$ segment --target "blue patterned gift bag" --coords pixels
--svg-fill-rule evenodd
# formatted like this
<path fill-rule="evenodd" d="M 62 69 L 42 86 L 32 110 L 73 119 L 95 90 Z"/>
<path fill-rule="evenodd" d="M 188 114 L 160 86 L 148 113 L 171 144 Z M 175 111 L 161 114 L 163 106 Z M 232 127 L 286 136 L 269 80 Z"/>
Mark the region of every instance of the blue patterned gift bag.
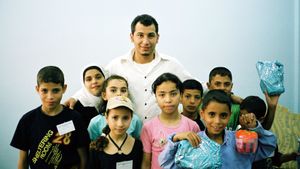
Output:
<path fill-rule="evenodd" d="M 271 95 L 278 95 L 284 92 L 285 90 L 283 82 L 284 82 L 284 76 L 283 64 L 282 64 L 278 61 L 258 61 L 256 65 L 256 66 L 260 80 L 260 85 L 261 89 L 264 93 L 266 90 L 268 94 Z"/>
<path fill-rule="evenodd" d="M 186 140 L 180 141 L 177 151 L 175 155 L 175 163 L 178 167 L 182 168 L 191 169 L 217 169 L 221 168 L 221 161 L 220 150 L 221 146 L 207 137 L 201 137 L 201 142 L 198 147 L 192 147 L 190 143 Z"/>

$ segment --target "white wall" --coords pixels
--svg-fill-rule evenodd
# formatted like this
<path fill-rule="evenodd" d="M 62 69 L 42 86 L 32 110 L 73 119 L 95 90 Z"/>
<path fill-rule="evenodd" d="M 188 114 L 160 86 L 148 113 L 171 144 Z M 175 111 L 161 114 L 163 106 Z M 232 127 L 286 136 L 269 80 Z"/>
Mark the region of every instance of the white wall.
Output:
<path fill-rule="evenodd" d="M 233 72 L 234 92 L 240 96 L 255 95 L 263 96 L 260 90 L 255 64 L 259 60 L 278 60 L 285 65 L 285 80 L 286 92 L 280 97 L 280 103 L 286 106 L 294 112 L 299 112 L 299 52 L 299 2 L 295 0 L 247 0 L 241 1 L 237 0 L 217 1 L 190 0 L 186 1 L 178 0 L 156 0 L 148 1 L 144 0 L 108 1 L 90 0 L 86 1 L 70 0 L 0 0 L 0 55 L 1 71 L 0 96 L 1 104 L 0 109 L 2 117 L 0 121 L 0 167 L 5 169 L 16 168 L 18 154 L 17 150 L 9 146 L 10 141 L 18 121 L 22 115 L 40 104 L 39 98 L 34 89 L 37 70 L 46 65 L 57 65 L 63 69 L 69 87 L 64 100 L 80 88 L 81 76 L 81 70 L 83 66 L 92 62 L 105 65 L 113 58 L 127 52 L 132 46 L 129 37 L 131 20 L 137 15 L 147 13 L 155 17 L 159 23 L 160 29 L 160 41 L 157 47 L 159 51 L 175 57 L 195 76 L 203 82 L 207 82 L 209 71 L 216 66 L 226 66 Z"/>

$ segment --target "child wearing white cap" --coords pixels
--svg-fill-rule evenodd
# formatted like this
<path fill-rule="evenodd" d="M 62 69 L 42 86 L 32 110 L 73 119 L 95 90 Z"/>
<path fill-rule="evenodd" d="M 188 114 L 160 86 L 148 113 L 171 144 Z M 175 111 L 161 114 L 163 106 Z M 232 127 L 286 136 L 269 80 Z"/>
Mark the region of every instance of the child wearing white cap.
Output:
<path fill-rule="evenodd" d="M 128 83 L 126 79 L 124 77 L 116 75 L 112 75 L 105 80 L 102 85 L 101 91 L 102 103 L 100 106 L 100 111 L 99 109 L 100 114 L 91 119 L 90 124 L 89 122 L 88 130 L 90 138 L 92 141 L 97 139 L 97 138 L 101 136 L 103 128 L 107 125 L 106 120 L 104 116 L 103 115 L 106 110 L 107 101 L 111 98 L 117 96 L 122 96 L 130 98 L 128 90 Z M 141 138 L 140 137 L 140 133 L 142 128 L 142 122 L 140 119 L 136 114 L 136 112 L 134 112 L 131 121 L 131 123 L 127 131 L 127 133 L 137 139 Z"/>
<path fill-rule="evenodd" d="M 143 150 L 141 141 L 130 136 L 126 132 L 130 125 L 133 114 L 133 109 L 132 102 L 127 97 L 121 96 L 117 96 L 109 99 L 107 103 L 105 115 L 107 126 L 103 129 L 101 137 L 96 140 L 91 142 L 90 147 L 90 155 L 89 168 L 93 169 L 100 168 L 108 168 L 112 169 L 119 168 L 140 168 L 142 159 Z"/>

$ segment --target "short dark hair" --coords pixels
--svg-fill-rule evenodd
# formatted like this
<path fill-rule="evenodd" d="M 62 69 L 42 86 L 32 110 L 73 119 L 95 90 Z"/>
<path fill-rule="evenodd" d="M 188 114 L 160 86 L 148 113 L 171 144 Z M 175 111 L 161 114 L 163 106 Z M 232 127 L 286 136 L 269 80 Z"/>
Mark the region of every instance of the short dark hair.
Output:
<path fill-rule="evenodd" d="M 205 110 L 209 103 L 213 101 L 217 101 L 215 102 L 226 104 L 228 107 L 230 111 L 231 109 L 231 100 L 227 93 L 222 90 L 209 90 L 205 96 L 204 97 L 202 102 L 202 106 L 201 109 L 204 110 Z"/>
<path fill-rule="evenodd" d="M 248 96 L 241 102 L 240 107 L 241 110 L 245 110 L 250 113 L 254 113 L 257 119 L 263 118 L 265 116 L 266 112 L 266 105 L 264 101 L 260 98 L 257 96 Z"/>
<path fill-rule="evenodd" d="M 37 75 L 37 85 L 40 85 L 42 83 L 52 83 L 61 84 L 62 88 L 64 85 L 64 75 L 61 69 L 55 66 L 46 66 L 39 70 L 39 71 Z"/>
<path fill-rule="evenodd" d="M 212 69 L 209 74 L 209 82 L 211 82 L 212 78 L 217 75 L 224 76 L 228 76 L 232 82 L 232 74 L 230 70 L 224 67 L 216 67 Z"/>
<path fill-rule="evenodd" d="M 185 80 L 182 84 L 182 92 L 184 92 L 184 90 L 188 89 L 192 89 L 199 90 L 200 92 L 201 98 L 203 95 L 203 89 L 202 84 L 198 81 L 194 79 L 187 79 L 189 80 Z"/>
<path fill-rule="evenodd" d="M 158 77 L 153 83 L 152 86 L 152 90 L 155 95 L 157 87 L 157 86 L 161 85 L 164 82 L 170 81 L 176 84 L 176 88 L 179 89 L 180 93 L 182 93 L 182 83 L 180 79 L 175 75 L 171 73 L 164 73 Z"/>
<path fill-rule="evenodd" d="M 102 75 L 105 79 L 105 76 L 101 68 L 97 66 L 90 66 L 86 68 L 85 67 L 83 74 L 83 83 L 85 80 L 85 76 L 87 71 L 94 69 L 98 70 Z"/>
<path fill-rule="evenodd" d="M 141 24 L 145 26 L 149 26 L 153 24 L 154 24 L 155 28 L 155 31 L 158 35 L 158 30 L 159 30 L 157 21 L 151 16 L 147 14 L 141 14 L 143 15 L 139 15 L 135 17 L 131 24 L 131 33 L 133 34 L 135 32 L 135 28 L 136 24 L 140 22 Z"/>

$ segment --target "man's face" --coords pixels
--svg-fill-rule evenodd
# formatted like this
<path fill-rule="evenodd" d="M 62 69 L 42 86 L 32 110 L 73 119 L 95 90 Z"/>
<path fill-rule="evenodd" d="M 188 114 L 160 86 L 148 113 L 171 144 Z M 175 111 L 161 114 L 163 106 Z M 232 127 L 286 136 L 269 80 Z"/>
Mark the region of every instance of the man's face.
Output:
<path fill-rule="evenodd" d="M 228 76 L 214 75 L 216 76 L 212 77 L 211 81 L 208 83 L 207 84 L 208 89 L 211 90 L 215 90 L 217 89 L 222 90 L 229 94 L 230 93 L 231 93 L 233 85 L 231 80 Z"/>
<path fill-rule="evenodd" d="M 153 24 L 149 26 L 145 26 L 139 22 L 138 22 L 135 27 L 135 31 L 134 33 L 130 35 L 131 39 L 131 40 L 134 44 L 135 48 L 135 52 L 137 56 L 152 56 L 154 53 L 156 44 L 158 43 L 159 36 L 156 32 L 156 30 L 154 24 Z"/>

